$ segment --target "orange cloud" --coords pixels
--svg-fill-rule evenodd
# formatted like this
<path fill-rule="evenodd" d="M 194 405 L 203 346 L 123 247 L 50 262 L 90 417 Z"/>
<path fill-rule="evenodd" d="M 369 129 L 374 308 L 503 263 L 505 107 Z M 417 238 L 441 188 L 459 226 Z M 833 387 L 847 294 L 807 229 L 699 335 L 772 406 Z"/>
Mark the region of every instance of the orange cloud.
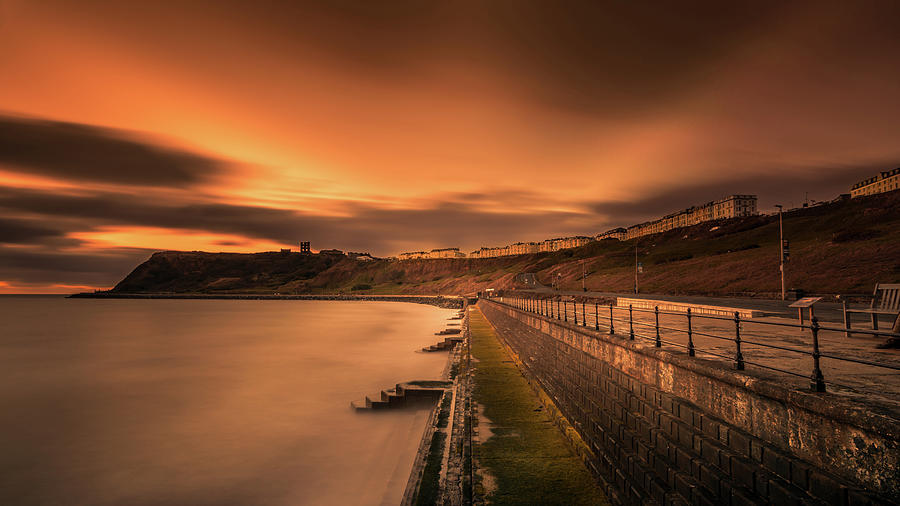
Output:
<path fill-rule="evenodd" d="M 250 239 L 237 235 L 211 233 L 200 230 L 177 230 L 157 227 L 111 226 L 85 232 L 71 232 L 68 237 L 83 241 L 82 247 L 86 249 L 137 248 L 153 250 L 171 250 L 245 253 L 263 251 L 276 251 L 282 248 L 288 248 L 292 246 L 264 240 Z"/>
<path fill-rule="evenodd" d="M 9 295 L 17 295 L 26 294 L 30 295 L 51 294 L 68 294 L 86 292 L 97 290 L 105 290 L 112 287 L 106 287 L 82 285 L 58 284 L 46 284 L 24 285 L 11 283 L 4 281 L 0 281 L 0 294 Z"/>

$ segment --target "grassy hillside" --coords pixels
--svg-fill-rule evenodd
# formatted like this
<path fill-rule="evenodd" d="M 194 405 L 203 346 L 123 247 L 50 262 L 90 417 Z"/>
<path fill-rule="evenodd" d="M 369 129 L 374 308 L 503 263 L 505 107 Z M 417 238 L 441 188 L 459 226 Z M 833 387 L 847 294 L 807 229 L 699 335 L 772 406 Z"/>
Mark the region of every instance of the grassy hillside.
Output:
<path fill-rule="evenodd" d="M 515 273 L 534 272 L 545 285 L 558 276 L 564 289 L 581 289 L 582 262 L 587 273 L 586 286 L 593 290 L 628 292 L 634 285 L 635 248 L 645 271 L 640 276 L 641 293 L 660 293 L 774 296 L 780 289 L 777 217 L 762 216 L 718 221 L 625 242 L 607 240 L 560 252 L 491 259 L 461 259 L 360 262 L 339 256 L 270 253 L 242 254 L 165 252 L 155 254 L 115 287 L 117 292 L 290 293 L 468 293 L 487 288 L 509 288 L 515 286 Z M 828 204 L 784 214 L 785 237 L 791 241 L 791 257 L 787 267 L 787 288 L 800 288 L 813 293 L 869 292 L 876 282 L 900 282 L 900 190 L 886 194 Z"/>

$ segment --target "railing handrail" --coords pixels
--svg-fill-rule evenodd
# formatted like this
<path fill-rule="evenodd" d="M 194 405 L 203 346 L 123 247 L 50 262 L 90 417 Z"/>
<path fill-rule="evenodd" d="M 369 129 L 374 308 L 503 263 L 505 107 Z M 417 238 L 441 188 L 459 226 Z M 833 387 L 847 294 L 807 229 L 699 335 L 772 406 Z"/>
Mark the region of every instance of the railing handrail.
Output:
<path fill-rule="evenodd" d="M 573 325 L 601 331 L 600 319 L 604 320 L 603 327 L 615 336 L 614 323 L 628 324 L 628 330 L 624 334 L 625 339 L 632 340 L 638 339 L 652 341 L 657 348 L 664 344 L 686 349 L 689 356 L 699 353 L 734 361 L 734 369 L 743 370 L 746 364 L 801 377 L 807 376 L 796 372 L 744 359 L 741 345 L 745 344 L 795 353 L 813 358 L 813 369 L 809 377 L 811 390 L 815 392 L 825 392 L 825 383 L 820 365 L 820 358 L 854 363 L 896 371 L 900 371 L 900 366 L 866 359 L 821 352 L 819 348 L 819 331 L 846 332 L 845 328 L 820 325 L 816 317 L 811 318 L 810 324 L 800 324 L 742 319 L 737 310 L 731 318 L 720 316 L 693 313 L 689 307 L 685 312 L 662 311 L 657 305 L 653 309 L 611 304 L 601 304 L 599 300 L 593 300 L 594 324 L 588 325 L 587 299 L 580 300 L 582 315 L 578 317 L 578 301 L 572 300 Z M 753 340 L 748 340 L 742 336 L 742 325 L 772 325 L 773 326 L 800 329 L 811 333 L 811 350 L 807 350 Z M 517 294 L 512 296 L 501 296 L 492 298 L 495 302 L 524 311 L 540 315 L 546 318 L 568 322 L 569 310 L 567 300 L 551 297 L 525 297 Z M 734 322 L 734 338 L 695 330 L 691 321 L 696 318 Z M 735 343 L 735 355 L 731 357 L 706 349 L 699 349 L 694 346 L 693 336 L 701 336 Z M 687 328 L 670 327 L 659 324 L 659 315 L 682 317 L 686 318 Z M 685 333 L 688 340 L 687 345 L 660 338 L 660 330 Z M 900 338 L 900 333 L 875 330 L 853 329 L 852 333 L 871 334 L 896 338 Z M 653 323 L 635 321 L 634 312 L 651 313 L 655 316 Z M 635 324 L 640 328 L 653 329 L 656 335 L 647 336 L 635 331 Z M 599 305 L 608 306 L 609 316 L 600 318 Z M 626 317 L 616 317 L 615 310 L 627 312 Z M 841 383 L 831 381 L 835 386 Z"/>
<path fill-rule="evenodd" d="M 758 320 L 742 320 L 742 321 L 760 325 L 768 325 L 782 327 L 790 327 L 811 330 L 811 324 L 800 324 L 788 322 L 777 322 Z M 884 330 L 872 330 L 854 328 L 850 329 L 852 333 L 866 334 L 900 338 L 900 333 L 895 333 Z M 733 316 L 724 316 L 699 313 L 692 311 L 692 318 L 700 318 L 712 320 L 727 321 L 733 321 Z M 848 328 L 840 327 L 833 327 L 820 324 L 818 329 L 822 330 L 838 332 L 846 332 Z M 658 314 L 672 316 L 685 316 L 687 312 L 671 311 L 660 309 Z M 647 308 L 633 307 L 633 312 L 654 313 L 654 308 Z M 626 310 L 628 306 L 622 306 L 614 305 L 614 308 L 619 309 Z M 610 304 L 603 304 L 602 305 L 607 306 Z"/>

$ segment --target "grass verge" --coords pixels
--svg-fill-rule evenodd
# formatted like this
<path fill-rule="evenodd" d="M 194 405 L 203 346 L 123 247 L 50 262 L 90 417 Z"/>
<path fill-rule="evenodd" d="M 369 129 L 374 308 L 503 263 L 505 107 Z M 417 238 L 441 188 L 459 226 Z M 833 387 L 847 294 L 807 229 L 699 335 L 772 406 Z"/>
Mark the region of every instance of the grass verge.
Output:
<path fill-rule="evenodd" d="M 487 497 L 489 503 L 499 505 L 514 504 L 604 505 L 608 503 L 595 481 L 559 430 L 544 411 L 538 398 L 499 342 L 495 332 L 480 311 L 471 311 L 470 324 L 472 355 L 478 360 L 474 375 L 474 398 L 483 408 L 483 414 L 490 420 L 492 436 L 480 444 L 479 462 L 496 480 L 496 490 L 491 491 Z"/>

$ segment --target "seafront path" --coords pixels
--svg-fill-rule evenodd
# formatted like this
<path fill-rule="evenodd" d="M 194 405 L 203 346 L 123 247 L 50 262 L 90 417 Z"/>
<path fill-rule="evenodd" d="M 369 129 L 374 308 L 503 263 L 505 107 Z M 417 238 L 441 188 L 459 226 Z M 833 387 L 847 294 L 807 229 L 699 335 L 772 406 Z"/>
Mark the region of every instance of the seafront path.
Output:
<path fill-rule="evenodd" d="M 622 298 L 652 300 L 760 311 L 763 315 L 742 319 L 739 324 L 742 356 L 745 368 L 785 384 L 808 390 L 813 369 L 812 334 L 807 317 L 805 327 L 799 327 L 797 309 L 788 307 L 791 301 L 744 298 L 684 296 L 621 293 L 594 291 L 557 291 L 539 285 L 536 289 L 514 292 L 523 296 L 553 299 L 601 300 L 597 317 L 590 301 L 584 315 L 581 303 L 569 303 L 565 316 L 572 322 L 576 306 L 580 325 L 609 329 L 609 308 L 602 303 Z M 815 305 L 815 314 L 823 328 L 816 334 L 821 353 L 821 368 L 828 391 L 877 405 L 896 415 L 900 412 L 900 349 L 877 349 L 886 338 L 856 333 L 848 338 L 842 330 L 843 326 L 842 304 L 821 302 Z M 722 368 L 733 368 L 737 350 L 735 341 L 736 323 L 727 316 L 711 318 L 695 314 L 691 321 L 692 341 L 697 358 L 720 362 Z M 616 334 L 629 335 L 632 317 L 635 336 L 638 341 L 653 346 L 656 332 L 655 316 L 652 310 L 636 310 L 630 316 L 627 306 L 615 307 L 613 324 Z M 688 344 L 686 314 L 664 314 L 659 320 L 662 349 L 685 352 Z M 871 329 L 871 324 L 857 316 L 852 326 L 856 329 Z M 557 303 L 551 309 L 545 302 L 543 311 L 552 310 L 555 318 L 559 316 Z M 882 320 L 881 330 L 890 330 L 888 320 Z M 896 369 L 880 367 L 870 364 L 884 364 Z"/>
<path fill-rule="evenodd" d="M 472 396 L 477 409 L 477 432 L 473 439 L 475 458 L 480 480 L 480 494 L 488 503 L 496 505 L 542 504 L 577 505 L 604 505 L 608 502 L 580 457 L 554 422 L 552 403 L 548 398 L 541 398 L 515 365 L 515 358 L 500 342 L 494 330 L 478 308 L 469 307 L 471 354 L 474 365 Z"/>

